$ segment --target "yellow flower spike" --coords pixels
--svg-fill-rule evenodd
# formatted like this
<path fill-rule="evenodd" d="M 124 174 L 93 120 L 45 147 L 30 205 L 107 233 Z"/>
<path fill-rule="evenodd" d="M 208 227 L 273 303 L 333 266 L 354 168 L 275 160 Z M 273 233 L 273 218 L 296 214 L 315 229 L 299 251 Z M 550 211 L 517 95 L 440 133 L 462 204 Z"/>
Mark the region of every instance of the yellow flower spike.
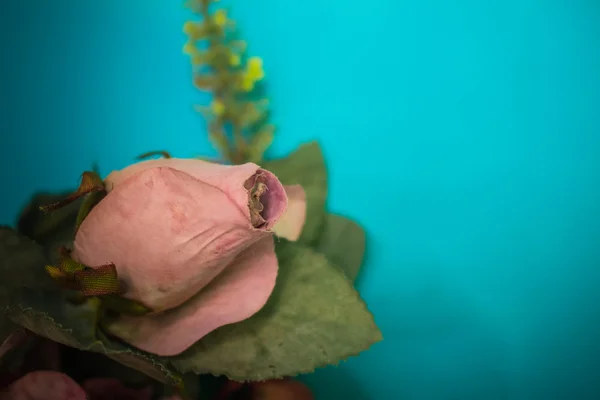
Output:
<path fill-rule="evenodd" d="M 183 26 L 183 32 L 190 37 L 195 30 L 195 23 L 191 21 L 186 21 Z"/>
<path fill-rule="evenodd" d="M 183 47 L 183 53 L 188 55 L 193 56 L 197 54 L 198 52 L 198 50 L 194 43 L 190 41 L 187 41 Z"/>
<path fill-rule="evenodd" d="M 224 27 L 228 22 L 226 11 L 222 9 L 220 9 L 215 12 L 213 16 L 213 20 L 216 25 L 220 27 Z"/>
<path fill-rule="evenodd" d="M 264 78 L 265 74 L 263 68 L 263 60 L 259 57 L 252 57 L 248 60 L 247 69 L 247 75 L 251 77 L 254 81 L 258 81 Z"/>
<path fill-rule="evenodd" d="M 241 63 L 241 58 L 238 54 L 232 53 L 230 56 L 230 63 L 231 65 L 236 67 L 240 65 Z"/>
<path fill-rule="evenodd" d="M 191 63 L 193 66 L 197 66 L 203 64 L 205 60 L 203 56 L 199 54 L 197 54 L 191 57 Z"/>
<path fill-rule="evenodd" d="M 225 111 L 225 107 L 222 101 L 216 99 L 212 101 L 211 105 L 211 109 L 214 115 L 218 117 L 222 116 L 223 115 Z"/>
<path fill-rule="evenodd" d="M 255 81 L 252 77 L 247 74 L 244 74 L 242 78 L 241 87 L 243 91 L 248 92 L 252 91 L 254 88 Z"/>
<path fill-rule="evenodd" d="M 183 32 L 192 40 L 197 40 L 201 38 L 204 34 L 205 32 L 205 28 L 203 24 L 198 22 L 190 21 L 188 21 L 184 23 L 183 28 Z"/>

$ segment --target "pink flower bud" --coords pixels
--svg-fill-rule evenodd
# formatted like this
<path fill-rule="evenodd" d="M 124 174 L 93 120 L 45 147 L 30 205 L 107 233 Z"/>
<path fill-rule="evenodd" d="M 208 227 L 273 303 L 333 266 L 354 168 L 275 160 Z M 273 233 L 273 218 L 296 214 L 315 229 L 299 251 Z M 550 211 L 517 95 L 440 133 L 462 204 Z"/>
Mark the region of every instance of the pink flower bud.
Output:
<path fill-rule="evenodd" d="M 208 333 L 221 326 L 241 321 L 251 316 L 262 308 L 273 290 L 277 273 L 277 260 L 274 252 L 273 233 L 291 240 L 297 239 L 304 223 L 306 209 L 304 191 L 298 186 L 285 188 L 273 174 L 252 163 L 236 166 L 226 166 L 193 159 L 161 159 L 137 163 L 123 170 L 111 173 L 106 179 L 108 194 L 91 212 L 81 225 L 75 237 L 73 257 L 80 262 L 92 267 L 113 262 L 126 289 L 125 297 L 138 301 L 155 312 L 142 317 L 121 317 L 111 328 L 110 332 L 142 350 L 161 355 L 178 354 Z M 288 201 L 291 206 L 287 213 Z"/>

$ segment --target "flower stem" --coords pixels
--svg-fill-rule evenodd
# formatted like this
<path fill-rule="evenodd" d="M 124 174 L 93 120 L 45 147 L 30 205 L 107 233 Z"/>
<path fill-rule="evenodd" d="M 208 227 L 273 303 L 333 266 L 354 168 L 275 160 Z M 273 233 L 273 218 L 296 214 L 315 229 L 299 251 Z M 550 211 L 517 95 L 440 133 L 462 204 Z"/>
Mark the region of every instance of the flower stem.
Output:
<path fill-rule="evenodd" d="M 254 89 L 255 83 L 263 79 L 262 60 L 256 57 L 249 58 L 247 65 L 242 65 L 241 54 L 245 50 L 244 42 L 230 40 L 232 22 L 223 9 L 211 13 L 210 6 L 215 0 L 192 0 L 191 8 L 202 18 L 201 22 L 188 22 L 184 28 L 189 38 L 184 50 L 190 54 L 194 70 L 196 86 L 200 89 L 212 92 L 213 102 L 207 114 L 209 137 L 215 146 L 229 163 L 238 164 L 250 161 L 258 162 L 269 145 L 274 129 L 265 129 L 265 105 L 269 103 L 263 100 L 255 101 L 248 96 Z M 207 45 L 206 49 L 200 49 L 196 44 L 203 40 Z"/>

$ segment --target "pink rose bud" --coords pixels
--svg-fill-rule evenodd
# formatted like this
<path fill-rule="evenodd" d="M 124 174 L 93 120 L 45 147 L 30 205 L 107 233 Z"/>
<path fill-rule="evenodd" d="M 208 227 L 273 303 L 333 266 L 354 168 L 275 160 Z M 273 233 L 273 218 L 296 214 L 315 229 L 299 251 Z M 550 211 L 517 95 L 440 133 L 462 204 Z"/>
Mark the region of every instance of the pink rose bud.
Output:
<path fill-rule="evenodd" d="M 87 400 L 86 393 L 78 384 L 65 374 L 52 371 L 36 371 L 28 374 L 16 381 L 5 390 L 0 392 L 0 400 Z"/>
<path fill-rule="evenodd" d="M 171 158 L 141 162 L 107 176 L 106 183 L 108 194 L 90 213 L 81 225 L 75 237 L 73 257 L 80 262 L 91 267 L 113 263 L 126 290 L 124 296 L 141 303 L 154 312 L 140 317 L 122 316 L 109 327 L 110 333 L 143 350 L 160 355 L 174 355 L 180 353 L 204 336 L 218 327 L 247 319 L 263 307 L 274 288 L 278 268 L 272 234 L 296 241 L 304 224 L 306 209 L 304 192 L 300 186 L 284 187 L 273 174 L 252 163 L 236 166 L 226 166 L 193 159 L 175 159 Z"/>

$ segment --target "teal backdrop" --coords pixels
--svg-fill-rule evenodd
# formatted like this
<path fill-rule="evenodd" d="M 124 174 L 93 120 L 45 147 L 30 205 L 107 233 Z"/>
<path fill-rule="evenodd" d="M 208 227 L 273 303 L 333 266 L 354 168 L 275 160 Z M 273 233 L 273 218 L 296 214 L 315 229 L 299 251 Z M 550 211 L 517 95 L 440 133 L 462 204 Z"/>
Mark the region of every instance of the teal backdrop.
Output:
<path fill-rule="evenodd" d="M 301 143 L 318 139 L 327 157 L 331 181 L 329 210 L 357 219 L 368 233 L 368 257 L 358 285 L 384 334 L 385 341 L 336 368 L 328 368 L 303 378 L 316 391 L 318 399 L 393 400 L 600 399 L 600 3 L 590 0 L 506 0 L 502 1 L 378 0 L 230 1 L 232 17 L 237 19 L 252 54 L 263 56 L 278 135 L 270 155 L 285 155 Z M 126 166 L 138 153 L 163 148 L 180 157 L 212 154 L 202 119 L 191 107 L 208 99 L 192 87 L 188 60 L 182 53 L 182 24 L 189 15 L 176 0 L 41 1 L 4 0 L 1 8 L 0 169 L 2 186 L 0 223 L 13 223 L 15 214 L 36 189 L 58 190 L 75 186 L 81 173 L 97 161 L 103 173 Z"/>

